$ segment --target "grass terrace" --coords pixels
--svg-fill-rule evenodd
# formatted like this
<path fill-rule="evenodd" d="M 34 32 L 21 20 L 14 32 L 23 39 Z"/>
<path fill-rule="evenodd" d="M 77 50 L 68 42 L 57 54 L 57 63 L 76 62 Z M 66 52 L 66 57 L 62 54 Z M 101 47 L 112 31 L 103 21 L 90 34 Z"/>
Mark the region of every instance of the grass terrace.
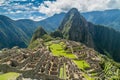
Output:
<path fill-rule="evenodd" d="M 73 61 L 78 67 L 79 68 L 83 70 L 86 68 L 90 67 L 88 63 L 84 60 L 73 60 Z"/>
<path fill-rule="evenodd" d="M 96 80 L 94 78 L 90 77 L 86 74 L 83 73 L 82 75 L 87 79 L 85 80 Z"/>
<path fill-rule="evenodd" d="M 75 55 L 71 53 L 67 53 L 64 49 L 65 44 L 64 46 L 62 42 L 57 44 L 56 43 L 52 43 L 50 46 L 50 50 L 51 50 L 54 56 L 63 56 L 71 59 L 75 59 L 77 57 Z"/>
<path fill-rule="evenodd" d="M 65 62 L 64 64 L 60 69 L 60 76 L 58 76 L 62 79 L 66 79 L 66 73 Z"/>
<path fill-rule="evenodd" d="M 85 68 L 89 68 L 91 66 L 84 60 L 77 60 L 76 54 L 75 56 L 73 53 L 69 53 L 64 49 L 66 46 L 64 42 L 54 42 L 56 43 L 52 42 L 47 42 L 46 45 L 47 47 L 48 45 L 50 50 L 54 56 L 63 56 L 67 58 L 72 59 L 72 60 L 78 67 L 79 68 L 83 70 L 84 72 L 85 70 Z M 60 73 L 59 77 L 62 79 L 66 79 L 65 67 L 65 63 L 64 66 L 60 68 Z M 88 75 L 88 74 L 83 73 L 83 75 L 86 79 L 87 80 L 93 80 L 95 79 L 89 76 Z M 80 49 L 82 48 L 77 48 Z"/>
<path fill-rule="evenodd" d="M 16 80 L 16 78 L 21 74 L 13 72 L 8 72 L 10 73 L 0 74 L 0 80 Z"/>

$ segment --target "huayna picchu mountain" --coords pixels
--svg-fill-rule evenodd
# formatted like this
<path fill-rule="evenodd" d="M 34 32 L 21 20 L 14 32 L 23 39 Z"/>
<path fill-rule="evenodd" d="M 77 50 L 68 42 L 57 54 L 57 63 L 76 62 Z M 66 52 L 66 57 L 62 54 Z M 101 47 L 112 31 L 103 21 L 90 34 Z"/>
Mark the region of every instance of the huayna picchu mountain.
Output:
<path fill-rule="evenodd" d="M 64 38 L 71 40 L 72 40 L 76 41 L 81 42 L 92 48 L 93 48 L 101 53 L 105 54 L 112 58 L 116 61 L 119 61 L 120 63 L 120 35 L 119 37 L 120 33 L 120 32 L 115 31 L 114 29 L 108 28 L 104 26 L 99 25 L 95 25 L 91 23 L 86 21 L 84 17 L 79 13 L 77 9 L 74 8 L 72 9 L 68 12 L 63 20 L 63 21 L 60 26 L 59 29 L 63 34 Z"/>
<path fill-rule="evenodd" d="M 63 20 L 63 21 L 60 26 L 59 28 L 60 32 L 61 30 L 63 34 L 63 37 L 74 41 L 79 41 L 86 44 L 90 46 L 93 46 L 92 37 L 90 33 L 89 32 L 88 27 L 88 23 L 83 16 L 81 16 L 77 9 L 74 8 L 72 9 L 68 12 Z"/>

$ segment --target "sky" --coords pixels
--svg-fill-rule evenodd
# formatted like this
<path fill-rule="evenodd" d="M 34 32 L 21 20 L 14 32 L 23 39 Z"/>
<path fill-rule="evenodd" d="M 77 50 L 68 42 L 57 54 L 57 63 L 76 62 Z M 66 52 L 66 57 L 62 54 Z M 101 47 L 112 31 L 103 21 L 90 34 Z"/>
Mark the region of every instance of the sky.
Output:
<path fill-rule="evenodd" d="M 20 19 L 31 19 L 37 21 L 41 20 L 54 15 L 54 14 L 58 14 L 62 12 L 66 12 L 70 10 L 72 8 L 76 8 L 81 12 L 99 11 L 101 11 L 111 9 L 120 9 L 120 0 L 0 0 L 0 15 L 5 15 L 15 20 Z"/>

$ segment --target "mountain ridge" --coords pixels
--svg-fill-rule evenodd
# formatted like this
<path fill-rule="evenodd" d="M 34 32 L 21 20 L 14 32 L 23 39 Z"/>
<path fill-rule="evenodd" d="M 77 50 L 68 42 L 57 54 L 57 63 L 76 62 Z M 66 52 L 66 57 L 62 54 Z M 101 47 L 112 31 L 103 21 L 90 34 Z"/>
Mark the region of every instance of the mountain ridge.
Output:
<path fill-rule="evenodd" d="M 70 18 L 72 14 L 72 13 L 70 12 L 74 10 L 70 9 L 72 10 L 68 12 L 63 20 L 63 22 L 62 22 L 60 27 L 58 28 L 62 31 L 63 35 L 66 35 L 65 39 L 66 38 L 70 40 L 81 42 L 85 44 L 90 47 L 91 47 L 104 54 L 107 54 L 104 52 L 108 52 L 108 54 L 110 54 L 114 60 L 119 61 L 120 61 L 119 57 L 120 57 L 119 53 L 120 53 L 119 49 L 120 50 L 119 46 L 120 44 L 120 36 L 119 38 L 120 32 L 118 32 L 113 29 L 108 28 L 104 26 L 99 25 L 95 25 L 91 23 L 87 22 L 84 23 L 84 17 L 83 19 L 81 14 L 80 16 L 80 12 L 79 14 L 78 10 L 74 9 L 75 11 L 74 12 L 75 16 L 72 16 L 71 20 Z M 67 36 L 66 34 L 67 32 Z M 67 29 L 69 30 L 66 30 Z"/>
<path fill-rule="evenodd" d="M 59 18 L 49 17 L 49 18 L 42 21 L 35 21 L 28 19 L 13 20 L 6 16 L 2 15 L 0 15 L 0 36 L 1 34 L 0 43 L 0 49 L 7 48 L 11 48 L 15 46 L 23 47 L 27 47 L 30 42 L 31 39 L 33 34 L 37 27 L 42 26 L 43 24 L 43 28 L 46 30 L 48 31 L 46 32 L 51 32 L 57 29 L 57 25 L 59 25 L 62 19 L 63 16 L 64 18 L 64 13 L 62 13 L 62 16 L 61 16 L 57 14 L 53 16 L 57 17 Z M 10 39 L 8 35 L 11 34 L 11 37 Z M 51 24 L 51 22 L 52 20 L 53 24 Z M 18 42 L 16 41 L 15 40 L 17 40 L 18 38 Z M 13 36 L 15 37 L 12 38 L 12 36 Z M 12 28 L 9 27 L 11 26 Z M 18 44 L 15 43 L 20 43 Z M 13 38 L 14 40 L 12 40 Z M 5 33 L 6 32 L 8 33 Z M 22 45 L 24 46 L 21 46 Z"/>
<path fill-rule="evenodd" d="M 0 33 L 1 37 L 0 40 L 1 38 L 0 42 L 2 45 L 0 48 L 5 48 L 5 46 L 8 47 L 12 47 L 12 45 L 17 46 L 15 45 L 20 45 L 22 47 L 27 46 L 25 45 L 29 42 L 27 42 L 28 38 L 24 32 L 19 28 L 16 26 L 14 20 L 12 20 L 9 18 L 5 16 L 0 16 L 0 25 L 1 35 Z"/>

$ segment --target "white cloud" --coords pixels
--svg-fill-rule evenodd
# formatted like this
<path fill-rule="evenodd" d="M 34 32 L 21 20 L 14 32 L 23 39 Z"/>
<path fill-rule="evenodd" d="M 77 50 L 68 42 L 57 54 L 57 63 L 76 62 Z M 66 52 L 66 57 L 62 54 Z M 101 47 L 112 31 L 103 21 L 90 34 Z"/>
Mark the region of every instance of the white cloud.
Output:
<path fill-rule="evenodd" d="M 35 21 L 39 21 L 45 19 L 44 17 L 40 16 L 31 16 L 28 18 Z"/>
<path fill-rule="evenodd" d="M 0 0 L 0 6 L 6 1 L 4 0 Z"/>
<path fill-rule="evenodd" d="M 28 1 L 26 0 L 10 0 L 13 1 Z"/>
<path fill-rule="evenodd" d="M 22 13 L 23 11 L 18 10 L 14 13 Z"/>
<path fill-rule="evenodd" d="M 109 9 L 120 8 L 120 0 L 57 0 L 53 2 L 49 1 L 44 1 L 44 3 L 42 3 L 39 7 L 39 12 L 43 13 L 49 16 L 51 16 L 56 13 L 65 12 L 71 9 L 72 8 L 77 8 L 79 11 L 84 12 L 89 11 L 102 10 Z"/>
<path fill-rule="evenodd" d="M 110 0 L 108 6 L 108 7 L 113 8 L 120 8 L 120 0 Z"/>

